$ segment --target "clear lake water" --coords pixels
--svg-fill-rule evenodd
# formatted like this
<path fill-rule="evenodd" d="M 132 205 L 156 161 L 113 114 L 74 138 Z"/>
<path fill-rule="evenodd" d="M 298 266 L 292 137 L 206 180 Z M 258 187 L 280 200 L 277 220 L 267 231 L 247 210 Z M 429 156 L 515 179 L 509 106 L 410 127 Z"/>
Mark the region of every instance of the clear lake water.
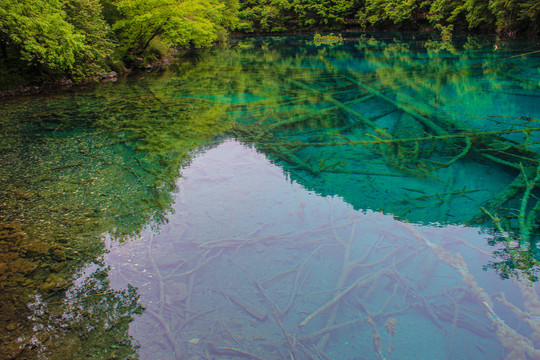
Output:
<path fill-rule="evenodd" d="M 196 360 L 259 359 L 270 360 L 540 359 L 540 288 L 537 281 L 540 257 L 540 43 L 536 40 L 502 40 L 470 37 L 441 42 L 429 34 L 344 34 L 342 40 L 313 41 L 313 36 L 236 38 L 230 46 L 186 53 L 170 65 L 94 86 L 0 101 L 0 359 L 131 359 Z"/>

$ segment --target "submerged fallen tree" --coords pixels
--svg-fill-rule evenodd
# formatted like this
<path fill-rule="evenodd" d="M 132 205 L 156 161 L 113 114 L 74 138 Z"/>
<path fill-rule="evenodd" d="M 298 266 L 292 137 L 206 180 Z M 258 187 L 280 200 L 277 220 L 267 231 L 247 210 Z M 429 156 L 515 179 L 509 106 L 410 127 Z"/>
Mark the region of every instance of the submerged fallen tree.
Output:
<path fill-rule="evenodd" d="M 262 116 L 254 121 L 237 122 L 229 133 L 245 142 L 253 144 L 274 159 L 285 164 L 288 171 L 298 177 L 300 182 L 307 183 L 306 176 L 319 177 L 325 174 L 359 175 L 366 177 L 421 177 L 444 183 L 445 192 L 430 194 L 426 198 L 440 199 L 439 206 L 448 207 L 453 195 L 470 197 L 469 190 L 454 184 L 454 178 L 445 181 L 440 178 L 440 170 L 466 162 L 497 169 L 513 176 L 514 180 L 503 189 L 480 202 L 459 222 L 469 224 L 484 224 L 497 231 L 497 238 L 505 244 L 505 250 L 497 254 L 506 260 L 493 266 L 498 268 L 504 278 L 517 268 L 533 279 L 539 263 L 534 253 L 534 245 L 539 241 L 536 232 L 539 226 L 538 215 L 540 211 L 540 155 L 535 141 L 540 131 L 537 120 L 524 117 L 522 126 L 502 127 L 494 129 L 478 129 L 461 120 L 453 118 L 443 113 L 436 107 L 404 91 L 396 93 L 374 81 L 368 82 L 372 77 L 346 70 L 340 70 L 323 57 L 321 59 L 332 79 L 331 86 L 322 86 L 318 82 L 308 83 L 305 79 L 289 78 L 281 85 L 290 93 L 298 94 L 297 102 L 289 97 L 287 105 L 269 121 L 270 116 Z M 250 104 L 250 111 L 258 111 L 264 113 L 266 104 Z M 373 115 L 372 108 L 378 108 L 379 114 Z"/>

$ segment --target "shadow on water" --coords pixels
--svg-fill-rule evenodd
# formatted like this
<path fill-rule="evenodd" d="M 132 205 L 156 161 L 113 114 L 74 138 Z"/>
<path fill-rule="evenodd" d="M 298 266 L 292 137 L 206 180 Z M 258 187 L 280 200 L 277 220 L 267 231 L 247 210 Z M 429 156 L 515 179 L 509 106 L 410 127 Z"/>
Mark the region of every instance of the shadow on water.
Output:
<path fill-rule="evenodd" d="M 0 333 L 3 358 L 112 358 L 175 359 L 297 359 L 484 358 L 533 359 L 538 357 L 540 303 L 536 278 L 538 267 L 539 155 L 539 56 L 530 45 L 470 39 L 442 43 L 428 39 L 362 35 L 323 43 L 304 38 L 242 40 L 229 49 L 210 50 L 140 77 L 87 90 L 44 97 L 6 100 L 0 114 L 4 135 L 0 143 L 0 257 Z"/>

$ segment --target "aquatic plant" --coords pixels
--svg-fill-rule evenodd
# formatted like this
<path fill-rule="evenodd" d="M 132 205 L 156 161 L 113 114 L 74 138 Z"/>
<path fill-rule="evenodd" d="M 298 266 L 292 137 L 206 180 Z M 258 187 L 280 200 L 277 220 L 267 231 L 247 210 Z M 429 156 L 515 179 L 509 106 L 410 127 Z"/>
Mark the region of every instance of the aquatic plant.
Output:
<path fill-rule="evenodd" d="M 328 35 L 322 35 L 318 33 L 316 33 L 313 38 L 313 42 L 317 45 L 326 44 L 331 44 L 342 43 L 343 41 L 341 34 L 335 35 L 332 33 Z"/>

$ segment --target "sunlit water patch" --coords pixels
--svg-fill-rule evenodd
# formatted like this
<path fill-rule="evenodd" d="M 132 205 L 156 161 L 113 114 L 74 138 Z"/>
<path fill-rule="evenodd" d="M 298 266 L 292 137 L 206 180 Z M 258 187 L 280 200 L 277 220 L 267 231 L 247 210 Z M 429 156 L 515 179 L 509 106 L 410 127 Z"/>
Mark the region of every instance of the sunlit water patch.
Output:
<path fill-rule="evenodd" d="M 538 359 L 540 346 L 540 306 L 538 285 L 540 189 L 539 143 L 540 125 L 540 56 L 536 42 L 470 38 L 442 42 L 419 36 L 348 34 L 343 41 L 320 43 L 311 37 L 239 39 L 232 47 L 203 51 L 151 72 L 96 87 L 22 99 L 2 100 L 0 150 L 0 359 L 76 359 L 80 358 L 203 359 Z"/>

